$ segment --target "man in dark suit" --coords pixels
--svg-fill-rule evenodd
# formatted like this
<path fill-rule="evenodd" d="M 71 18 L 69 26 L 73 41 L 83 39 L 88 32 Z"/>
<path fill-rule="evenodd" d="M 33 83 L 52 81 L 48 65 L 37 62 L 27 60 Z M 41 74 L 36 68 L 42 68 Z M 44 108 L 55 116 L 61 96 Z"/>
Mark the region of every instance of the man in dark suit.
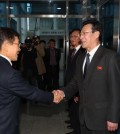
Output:
<path fill-rule="evenodd" d="M 80 101 L 80 107 L 79 111 L 81 128 L 81 133 L 84 134 L 113 134 L 117 130 L 120 117 L 120 81 L 119 83 L 120 77 L 120 64 L 119 62 L 120 58 L 117 54 L 117 53 L 111 50 L 104 48 L 100 45 L 101 33 L 101 27 L 100 23 L 96 20 L 95 19 L 91 19 L 84 22 L 81 30 L 81 34 L 80 38 L 82 43 L 82 47 L 86 49 L 89 54 L 89 58 L 86 58 L 86 55 L 80 56 L 77 61 L 76 73 L 75 73 L 74 77 L 70 83 L 65 87 L 60 90 L 57 91 L 58 94 L 61 95 L 61 98 L 65 96 L 66 98 L 70 98 L 73 94 L 77 92 L 77 89 L 79 89 Z M 86 66 L 86 62 L 90 64 L 88 65 L 87 70 L 85 68 Z M 85 70 L 86 70 L 86 74 L 85 76 L 83 75 Z M 79 62 L 81 60 L 84 62 Z"/>
<path fill-rule="evenodd" d="M 67 67 L 65 75 L 65 85 L 66 85 L 70 82 L 74 75 L 76 66 L 76 61 L 79 55 L 83 53 L 84 53 L 84 49 L 82 48 L 80 42 L 81 44 L 80 39 L 80 29 L 73 29 L 70 34 L 70 51 L 68 56 Z M 80 130 L 79 117 L 79 104 L 78 99 L 79 101 L 79 96 L 77 92 L 73 97 L 68 100 L 69 113 L 70 117 L 70 122 L 74 131 L 75 132 L 70 132 L 67 134 L 72 134 L 72 133 L 76 134 L 80 134 Z M 78 101 L 75 101 L 76 100 Z"/>
<path fill-rule="evenodd" d="M 59 88 L 59 64 L 61 56 L 61 52 L 60 49 L 56 48 L 55 49 L 56 43 L 57 42 L 53 39 L 50 39 L 48 43 L 49 46 L 50 47 L 45 50 L 45 55 L 44 59 L 46 67 L 47 75 L 47 89 L 51 91 L 54 89 Z"/>
<path fill-rule="evenodd" d="M 17 32 L 10 28 L 0 28 L 0 134 L 18 134 L 19 132 L 19 113 L 20 97 L 22 97 L 26 99 L 32 100 L 36 102 L 39 101 L 46 103 L 52 103 L 53 101 L 56 102 L 57 100 L 57 96 L 54 94 L 49 92 L 45 92 L 37 88 L 30 85 L 21 77 L 21 73 L 20 73 L 12 67 L 12 62 L 10 61 L 16 61 L 18 57 L 19 51 L 20 53 L 19 40 L 19 35 Z"/>

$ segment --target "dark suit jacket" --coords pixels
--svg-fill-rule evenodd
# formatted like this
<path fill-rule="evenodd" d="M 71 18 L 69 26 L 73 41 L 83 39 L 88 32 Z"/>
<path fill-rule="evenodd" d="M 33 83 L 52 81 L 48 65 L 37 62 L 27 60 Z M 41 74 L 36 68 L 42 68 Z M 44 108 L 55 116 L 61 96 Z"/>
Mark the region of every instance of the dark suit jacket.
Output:
<path fill-rule="evenodd" d="M 18 128 L 19 129 L 18 125 L 19 121 L 19 111 L 20 97 L 22 97 L 30 100 L 39 101 L 43 102 L 50 103 L 53 101 L 53 95 L 50 93 L 39 90 L 39 89 L 32 86 L 28 85 L 28 83 L 22 78 L 20 73 L 11 67 L 10 63 L 7 60 L 0 56 L 0 134 L 18 134 L 19 132 Z"/>
<path fill-rule="evenodd" d="M 100 46 L 94 56 L 89 66 L 87 74 L 84 80 L 83 76 L 83 72 L 82 69 L 83 63 L 78 61 L 80 61 L 80 60 L 84 61 L 85 55 L 82 55 L 78 58 L 76 72 L 73 79 L 72 80 L 67 86 L 62 89 L 65 93 L 66 98 L 70 98 L 79 88 L 80 102 L 80 113 L 79 111 L 80 117 L 80 121 L 82 124 L 84 120 L 86 124 L 89 129 L 94 130 L 102 130 L 106 129 L 106 122 L 108 121 L 115 122 L 119 122 L 120 116 L 120 69 L 120 65 L 118 62 L 118 58 L 119 58 L 116 53 L 110 50 L 103 48 Z"/>
<path fill-rule="evenodd" d="M 73 77 L 75 72 L 76 65 L 76 61 L 79 55 L 84 53 L 85 50 L 81 47 L 80 48 L 75 54 L 73 58 L 71 57 L 72 53 L 72 50 L 70 50 L 67 61 L 67 67 L 65 75 L 65 85 L 68 84 Z"/>
<path fill-rule="evenodd" d="M 48 49 L 45 49 L 45 55 L 44 60 L 47 68 L 50 64 L 50 48 L 46 48 Z M 59 68 L 59 62 L 61 57 L 61 53 L 60 49 L 55 48 L 55 53 L 56 63 Z"/>

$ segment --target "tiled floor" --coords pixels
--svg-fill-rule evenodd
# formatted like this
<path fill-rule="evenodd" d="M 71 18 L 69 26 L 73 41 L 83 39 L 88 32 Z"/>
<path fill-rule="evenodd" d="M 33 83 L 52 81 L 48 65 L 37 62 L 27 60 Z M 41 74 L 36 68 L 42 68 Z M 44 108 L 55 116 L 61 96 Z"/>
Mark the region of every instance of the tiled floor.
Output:
<path fill-rule="evenodd" d="M 30 102 L 26 104 L 22 104 L 21 112 L 20 123 L 20 134 L 64 134 L 73 130 L 67 129 L 66 125 L 67 126 L 64 121 L 69 119 L 68 114 L 66 111 L 67 105 L 67 103 L 65 102 L 63 102 L 57 105 L 55 104 L 51 105 L 41 104 L 35 104 L 31 102 Z"/>
<path fill-rule="evenodd" d="M 20 134 L 64 134 L 72 131 L 72 129 L 67 129 L 67 125 L 64 121 L 69 119 L 68 117 L 68 113 L 66 112 L 67 104 L 66 102 L 62 102 L 62 103 L 57 105 L 55 104 L 51 105 L 41 104 L 35 104 L 31 102 L 29 104 L 29 108 L 27 105 L 28 103 L 26 104 L 22 104 L 20 120 Z M 118 134 L 120 134 L 120 127 L 117 133 Z"/>
<path fill-rule="evenodd" d="M 54 104 L 50 105 L 44 104 L 38 103 L 40 104 L 36 104 L 32 102 L 26 102 L 28 103 L 23 103 L 21 107 L 20 125 L 20 134 L 64 134 L 72 131 L 72 129 L 67 129 L 67 124 L 65 124 L 64 120 L 69 120 L 68 113 L 66 112 L 67 106 L 67 102 L 63 102 L 59 104 Z M 64 82 L 63 81 L 63 71 L 60 71 L 60 81 L 59 79 L 60 86 L 63 86 Z"/>

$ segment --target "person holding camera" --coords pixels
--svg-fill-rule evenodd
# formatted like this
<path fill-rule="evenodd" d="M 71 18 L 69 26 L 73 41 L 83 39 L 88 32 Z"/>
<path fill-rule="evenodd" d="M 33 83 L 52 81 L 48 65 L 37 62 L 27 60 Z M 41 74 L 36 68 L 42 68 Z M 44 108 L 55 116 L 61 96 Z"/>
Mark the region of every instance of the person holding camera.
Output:
<path fill-rule="evenodd" d="M 26 46 L 23 51 L 22 57 L 23 71 L 23 76 L 27 79 L 29 83 L 36 86 L 37 85 L 36 82 L 37 72 L 38 74 L 36 63 L 35 61 L 37 57 L 37 52 L 33 45 L 32 39 L 29 37 L 28 36 L 25 40 L 25 44 Z"/>
<path fill-rule="evenodd" d="M 43 59 L 43 58 L 45 55 L 45 46 L 46 42 L 43 40 L 40 41 L 40 37 L 38 36 L 33 37 L 35 38 L 34 41 L 33 46 L 34 44 L 34 48 L 35 48 L 37 52 L 37 56 L 36 59 L 35 59 L 38 72 L 37 76 L 37 80 L 38 88 L 46 90 L 45 89 L 45 78 L 46 70 L 45 65 Z"/>

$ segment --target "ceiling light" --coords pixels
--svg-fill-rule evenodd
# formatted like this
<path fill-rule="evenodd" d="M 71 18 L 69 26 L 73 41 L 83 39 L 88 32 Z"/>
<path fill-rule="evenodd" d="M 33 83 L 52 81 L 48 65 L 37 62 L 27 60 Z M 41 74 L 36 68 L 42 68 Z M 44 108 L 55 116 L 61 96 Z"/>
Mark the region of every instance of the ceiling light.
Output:
<path fill-rule="evenodd" d="M 59 10 L 61 10 L 61 7 L 56 8 Z"/>

